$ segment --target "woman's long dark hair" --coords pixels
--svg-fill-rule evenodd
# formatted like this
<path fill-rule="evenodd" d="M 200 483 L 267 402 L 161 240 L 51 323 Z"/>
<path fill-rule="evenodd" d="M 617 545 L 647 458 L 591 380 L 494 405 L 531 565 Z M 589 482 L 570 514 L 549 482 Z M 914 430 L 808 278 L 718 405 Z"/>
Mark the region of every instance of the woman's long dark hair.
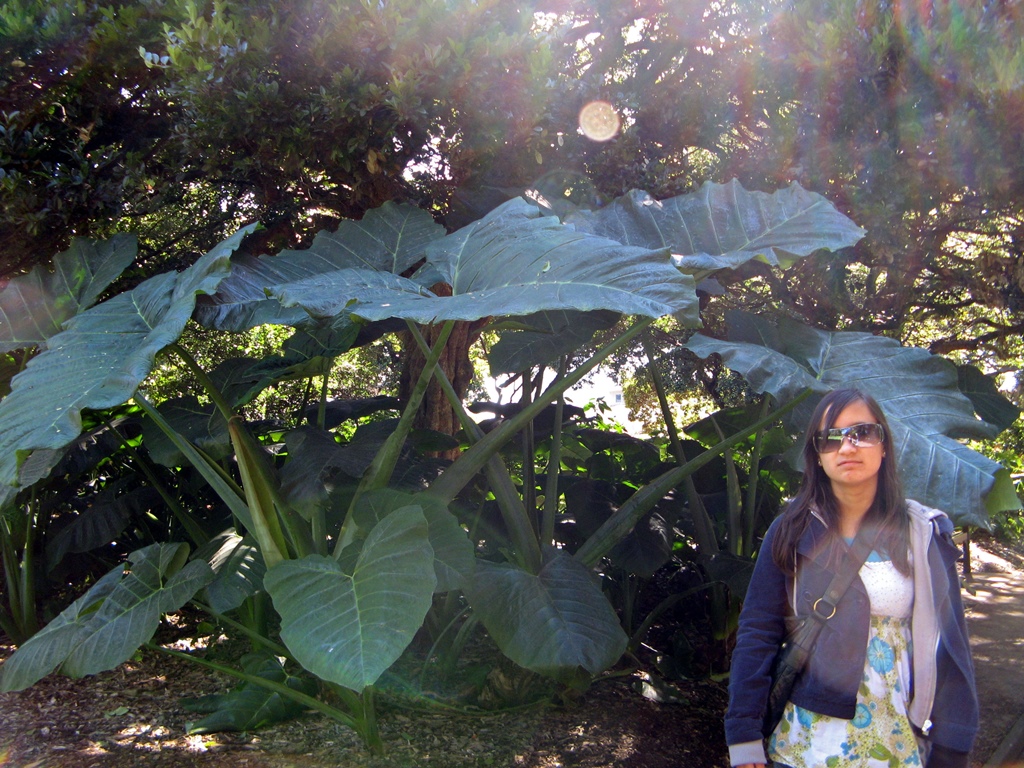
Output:
<path fill-rule="evenodd" d="M 839 509 L 829 478 L 820 464 L 813 436 L 822 429 L 832 428 L 839 415 L 847 406 L 858 402 L 864 404 L 884 430 L 882 463 L 879 472 L 876 496 L 862 524 L 879 528 L 878 549 L 885 549 L 897 569 L 905 575 L 909 575 L 909 516 L 897 470 L 889 425 L 879 405 L 872 397 L 854 388 L 845 388 L 832 391 L 823 397 L 814 412 L 806 431 L 803 449 L 804 470 L 800 488 L 784 512 L 773 542 L 772 557 L 781 570 L 792 575 L 796 572 L 796 548 L 812 517 L 812 508 L 825 520 L 834 552 L 839 550 Z"/>

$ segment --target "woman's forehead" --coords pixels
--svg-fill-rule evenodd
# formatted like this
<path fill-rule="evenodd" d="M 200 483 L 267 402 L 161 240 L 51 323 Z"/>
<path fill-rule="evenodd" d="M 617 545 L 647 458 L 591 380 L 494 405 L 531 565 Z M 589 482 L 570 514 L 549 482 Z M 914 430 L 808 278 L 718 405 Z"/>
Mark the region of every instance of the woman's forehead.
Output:
<path fill-rule="evenodd" d="M 876 423 L 877 419 L 869 406 L 864 401 L 856 400 L 843 407 L 831 422 L 831 426 L 840 428 L 860 423 Z M 824 413 L 819 429 L 830 423 L 830 417 L 834 410 L 835 406 L 830 406 Z"/>

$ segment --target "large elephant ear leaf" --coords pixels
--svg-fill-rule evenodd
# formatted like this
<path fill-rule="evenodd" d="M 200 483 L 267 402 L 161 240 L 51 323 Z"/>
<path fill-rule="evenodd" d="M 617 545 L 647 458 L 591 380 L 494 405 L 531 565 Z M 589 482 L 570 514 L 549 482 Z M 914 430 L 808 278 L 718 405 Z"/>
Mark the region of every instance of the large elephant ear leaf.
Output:
<path fill-rule="evenodd" d="M 741 374 L 755 391 L 770 394 L 780 402 L 787 402 L 806 389 L 822 394 L 837 388 L 854 386 L 878 400 L 893 431 L 892 439 L 907 495 L 923 503 L 946 510 L 957 523 L 987 526 L 986 496 L 992 488 L 1001 466 L 958 442 L 957 438 L 992 438 L 999 430 L 976 416 L 970 400 L 959 390 L 957 370 L 949 361 L 918 348 L 903 347 L 895 340 L 860 332 L 825 332 L 785 319 L 776 327 L 766 320 L 744 313 L 729 313 L 730 340 L 724 341 L 697 334 L 686 345 L 701 358 L 718 353 L 728 367 Z M 788 418 L 792 431 L 804 430 L 814 404 L 805 403 Z"/>
<path fill-rule="evenodd" d="M 221 413 L 212 405 L 203 405 L 192 395 L 164 401 L 157 409 L 176 433 L 218 461 L 231 454 L 232 448 L 226 421 Z M 153 461 L 164 466 L 173 467 L 183 466 L 188 461 L 163 429 L 147 416 L 143 421 L 143 443 Z"/>
<path fill-rule="evenodd" d="M 600 210 L 575 212 L 566 219 L 578 228 L 628 244 L 651 248 L 670 248 L 680 269 L 690 274 L 737 267 L 753 258 L 759 258 L 773 265 L 785 267 L 819 249 L 836 250 L 854 245 L 865 232 L 819 194 L 807 191 L 795 183 L 788 188 L 769 193 L 747 191 L 735 179 L 724 185 L 706 181 L 698 191 L 660 201 L 654 200 L 647 193 L 635 190 Z"/>
<path fill-rule="evenodd" d="M 193 266 L 180 273 L 165 273 L 147 280 L 129 292 L 120 294 L 77 315 L 68 322 L 65 330 L 49 339 L 46 350 L 31 360 L 23 371 L 12 380 L 12 391 L 0 404 L 0 484 L 16 485 L 18 467 L 31 450 L 62 448 L 81 434 L 81 410 L 107 408 L 126 402 L 151 371 L 156 353 L 179 338 L 194 309 L 196 294 L 213 292 L 230 269 L 229 255 L 256 225 L 244 228 L 199 259 Z"/>
<path fill-rule="evenodd" d="M 246 680 L 226 694 L 215 694 L 200 698 L 183 700 L 182 705 L 191 710 L 209 714 L 188 728 L 188 734 L 201 734 L 228 731 L 252 731 L 268 725 L 297 717 L 306 709 L 305 705 L 297 702 L 250 679 Z M 307 677 L 300 677 L 288 673 L 277 658 L 267 653 L 254 653 L 242 658 L 243 671 L 252 678 L 261 678 L 284 685 L 307 696 L 316 696 L 318 686 L 316 681 Z"/>
<path fill-rule="evenodd" d="M 73 239 L 69 249 L 55 257 L 53 273 L 39 265 L 26 275 L 13 278 L 0 293 L 0 352 L 28 346 L 40 345 L 60 331 L 63 323 L 94 304 L 102 293 L 133 261 L 137 252 L 137 241 L 133 235 L 119 234 L 104 242 L 78 237 Z"/>
<path fill-rule="evenodd" d="M 223 532 L 195 552 L 193 559 L 206 561 L 216 576 L 206 587 L 206 601 L 215 612 L 224 613 L 239 607 L 245 600 L 263 589 L 263 578 L 266 568 L 258 548 L 251 537 L 242 537 L 231 529 Z"/>
<path fill-rule="evenodd" d="M 347 573 L 335 559 L 314 555 L 280 562 L 268 570 L 263 583 L 281 617 L 281 637 L 302 666 L 319 677 L 358 692 L 373 684 L 408 646 L 431 606 L 434 588 L 433 553 L 428 540 L 427 523 L 419 507 L 410 507 L 391 513 L 372 530 L 362 546 L 353 570 Z"/>
<path fill-rule="evenodd" d="M 309 318 L 301 309 L 282 307 L 275 299 L 268 299 L 265 289 L 272 286 L 313 278 L 321 274 L 347 268 L 367 269 L 398 274 L 407 270 L 420 260 L 428 243 L 443 236 L 445 231 L 427 212 L 413 206 L 389 202 L 381 207 L 370 211 L 359 221 L 343 220 L 335 232 L 319 232 L 308 249 L 283 251 L 274 256 L 255 257 L 243 254 L 236 257 L 231 277 L 222 283 L 217 293 L 201 300 L 196 310 L 196 320 L 205 326 L 221 330 L 242 331 L 266 323 L 294 325 Z"/>
<path fill-rule="evenodd" d="M 546 365 L 590 342 L 596 332 L 612 327 L 620 317 L 618 313 L 606 310 L 591 312 L 563 311 L 542 312 L 519 319 L 514 328 L 503 331 L 498 341 L 491 347 L 488 358 L 492 376 L 523 371 L 535 366 Z"/>
<path fill-rule="evenodd" d="M 183 544 L 154 544 L 129 555 L 129 567 L 120 566 L 109 573 L 56 619 L 22 645 L 3 667 L 3 690 L 19 690 L 33 684 L 59 666 L 64 673 L 75 678 L 112 669 L 127 659 L 156 632 L 161 614 L 179 609 L 214 577 L 209 565 L 202 561 L 186 562 L 189 547 Z"/>
<path fill-rule="evenodd" d="M 359 528 L 369 530 L 394 511 L 412 505 L 420 506 L 427 521 L 429 541 L 434 553 L 434 568 L 437 581 L 435 592 L 441 593 L 462 587 L 473 574 L 475 566 L 474 546 L 454 515 L 449 510 L 443 501 L 425 494 L 411 494 L 389 488 L 382 488 L 361 495 L 354 513 L 355 521 Z"/>
<path fill-rule="evenodd" d="M 463 588 L 474 611 L 504 654 L 519 665 L 532 671 L 558 679 L 571 677 L 580 667 L 594 675 L 612 666 L 626 649 L 627 639 L 613 610 L 597 584 L 594 576 L 585 566 L 563 551 L 551 549 L 545 552 L 544 563 L 539 573 L 534 575 L 510 565 L 482 561 L 477 564 L 476 577 Z"/>
<path fill-rule="evenodd" d="M 592 311 L 602 309 L 651 317 L 673 314 L 692 328 L 700 325 L 693 279 L 672 267 L 667 251 L 635 247 L 567 227 L 521 198 L 506 203 L 481 220 L 429 245 L 425 252 L 434 279 L 449 283 L 452 296 L 434 296 L 418 282 L 364 269 L 346 269 L 269 290 L 285 306 L 301 305 L 314 316 L 333 316 L 345 311 L 371 321 L 400 318 L 426 323 L 454 320 L 474 320 L 491 316 L 523 316 L 543 311 L 562 310 Z"/>
<path fill-rule="evenodd" d="M 95 611 L 118 585 L 124 573 L 126 565 L 122 564 L 101 577 L 89 590 L 16 650 L 0 668 L 0 691 L 4 692 L 24 690 L 58 668 L 79 644 Z"/>
<path fill-rule="evenodd" d="M 154 544 L 129 555 L 130 570 L 99 608 L 82 633 L 80 645 L 74 649 L 62 666 L 62 671 L 70 676 L 79 677 L 111 669 L 129 658 L 145 642 L 152 638 L 158 627 L 160 615 L 177 610 L 213 579 L 213 573 L 207 562 L 195 560 L 186 563 L 189 547 L 184 544 Z"/>
<path fill-rule="evenodd" d="M 978 415 L 984 420 L 1002 430 L 1009 428 L 1021 415 L 1021 410 L 1000 393 L 993 378 L 984 374 L 973 365 L 960 365 L 957 369 L 960 390 L 971 402 Z"/>

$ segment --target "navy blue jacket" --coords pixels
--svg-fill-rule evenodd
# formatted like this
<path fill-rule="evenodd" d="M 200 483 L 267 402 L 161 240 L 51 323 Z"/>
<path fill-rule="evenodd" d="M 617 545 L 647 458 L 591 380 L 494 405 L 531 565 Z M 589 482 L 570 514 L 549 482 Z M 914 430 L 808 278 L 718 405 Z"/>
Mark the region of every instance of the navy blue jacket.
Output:
<path fill-rule="evenodd" d="M 808 614 L 814 601 L 823 594 L 834 573 L 827 567 L 826 527 L 814 516 L 798 546 L 798 573 L 795 586 L 776 565 L 770 554 L 778 520 L 767 530 L 742 610 L 736 646 L 732 658 L 726 728 L 727 743 L 731 746 L 759 742 L 772 662 L 785 635 L 785 615 L 791 613 L 790 594 L 795 595 L 797 615 Z M 912 505 L 933 513 L 927 556 L 939 634 L 934 666 L 935 694 L 925 728 L 933 744 L 962 753 L 970 752 L 978 726 L 978 709 L 973 669 L 956 565 L 960 552 L 952 540 L 952 524 L 943 513 Z M 804 672 L 797 681 L 790 698 L 794 704 L 821 714 L 848 719 L 854 718 L 857 692 L 863 675 L 870 623 L 869 601 L 862 581 L 857 577 L 837 606 L 836 614 L 825 625 Z"/>

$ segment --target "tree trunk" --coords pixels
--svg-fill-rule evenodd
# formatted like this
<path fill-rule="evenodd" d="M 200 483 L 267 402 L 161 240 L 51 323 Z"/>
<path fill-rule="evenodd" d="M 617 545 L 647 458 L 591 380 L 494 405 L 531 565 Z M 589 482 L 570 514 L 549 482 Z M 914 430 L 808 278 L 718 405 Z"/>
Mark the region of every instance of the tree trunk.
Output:
<path fill-rule="evenodd" d="M 439 360 L 439 364 L 459 397 L 464 397 L 474 374 L 468 350 L 479 337 L 481 330 L 490 319 L 469 322 L 456 322 L 445 349 Z M 461 427 L 457 417 L 436 380 L 432 379 L 421 407 L 414 420 L 414 428 L 432 430 L 449 435 L 455 435 Z M 400 398 L 406 399 L 423 369 L 425 360 L 417 345 L 408 333 L 402 333 L 403 346 L 407 351 L 400 380 Z M 431 346 L 436 342 L 441 326 L 420 327 L 424 337 Z M 435 454 L 440 457 L 454 460 L 460 453 L 459 448 Z M 439 295 L 452 295 L 448 285 L 435 285 L 432 290 Z"/>

